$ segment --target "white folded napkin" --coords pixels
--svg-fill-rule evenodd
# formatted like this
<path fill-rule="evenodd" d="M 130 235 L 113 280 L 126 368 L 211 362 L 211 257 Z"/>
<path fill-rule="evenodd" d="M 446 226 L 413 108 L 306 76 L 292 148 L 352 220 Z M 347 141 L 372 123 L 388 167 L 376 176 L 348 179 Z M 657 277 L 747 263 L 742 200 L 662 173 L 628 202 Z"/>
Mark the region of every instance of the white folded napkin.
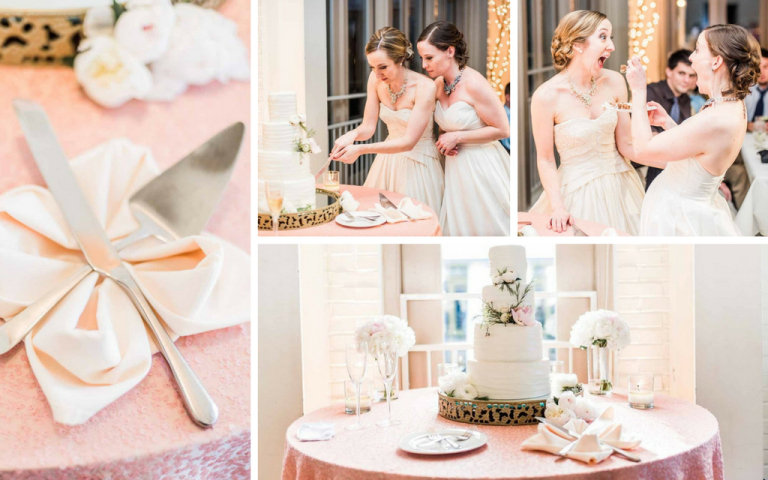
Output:
<path fill-rule="evenodd" d="M 637 437 L 629 435 L 623 432 L 622 424 L 614 421 L 614 411 L 612 406 L 606 409 L 595 421 L 590 424 L 580 419 L 571 419 L 563 427 L 582 436 L 580 437 L 568 454 L 569 458 L 592 464 L 601 462 L 610 456 L 613 451 L 608 445 L 623 449 L 633 449 L 638 447 L 642 441 Z M 537 450 L 557 454 L 572 442 L 558 430 L 543 423 L 538 425 L 538 433 L 523 442 L 522 450 Z M 600 445 L 601 442 L 607 445 Z"/>
<path fill-rule="evenodd" d="M 520 231 L 523 235 L 524 236 L 539 236 L 538 232 L 535 229 L 535 228 L 530 225 L 525 225 Z"/>
<path fill-rule="evenodd" d="M 141 381 L 148 373 L 156 347 L 148 335 L 141 317 L 124 291 L 116 284 L 93 273 L 68 294 L 24 340 L 31 367 L 51 407 L 55 421 L 71 425 L 83 423 Z M 214 330 L 249 321 L 250 313 L 250 256 L 223 240 L 204 233 L 165 244 L 155 239 L 147 239 L 124 249 L 121 255 L 150 304 L 168 327 L 172 338 Z M 10 319 L 83 266 L 86 262 L 50 192 L 40 186 L 22 186 L 0 195 L 0 289 L 0 318 Z M 72 160 L 71 165 L 85 196 L 110 239 L 121 238 L 138 227 L 129 210 L 127 201 L 133 193 L 159 173 L 149 150 L 119 138 L 100 146 Z"/>
<path fill-rule="evenodd" d="M 410 197 L 404 197 L 399 203 L 397 209 L 391 207 L 385 208 L 378 203 L 374 204 L 373 210 L 384 215 L 387 220 L 387 223 L 396 223 L 410 220 L 408 219 L 418 220 L 431 218 L 432 214 L 422 208 L 422 205 L 415 205 Z"/>
<path fill-rule="evenodd" d="M 297 438 L 301 441 L 322 441 L 329 440 L 335 436 L 335 426 L 331 423 L 305 423 L 300 426 L 297 432 Z"/>
<path fill-rule="evenodd" d="M 349 191 L 344 191 L 340 197 L 340 204 L 342 208 L 345 212 L 353 212 L 357 210 L 360 206 L 360 202 L 356 201 L 353 196 Z"/>

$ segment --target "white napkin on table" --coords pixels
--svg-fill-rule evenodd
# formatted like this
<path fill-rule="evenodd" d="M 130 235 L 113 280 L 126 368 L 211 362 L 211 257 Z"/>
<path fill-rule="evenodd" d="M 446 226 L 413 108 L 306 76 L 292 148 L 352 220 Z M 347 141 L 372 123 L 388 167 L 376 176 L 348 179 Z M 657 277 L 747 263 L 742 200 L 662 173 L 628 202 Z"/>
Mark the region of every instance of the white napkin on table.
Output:
<path fill-rule="evenodd" d="M 353 212 L 357 210 L 360 206 L 360 202 L 356 201 L 353 196 L 349 191 L 344 191 L 341 195 L 339 200 L 342 208 L 345 212 Z"/>
<path fill-rule="evenodd" d="M 30 364 L 57 422 L 72 425 L 83 423 L 141 381 L 149 371 L 152 355 L 157 349 L 137 311 L 126 294 L 116 283 L 92 273 L 65 297 L 24 340 Z M 250 256 L 229 243 L 210 235 L 199 235 L 164 244 L 155 239 L 147 239 L 124 249 L 121 255 L 149 302 L 168 327 L 172 338 L 213 330 L 249 321 L 250 309 Z M 86 262 L 50 192 L 40 186 L 22 186 L 0 195 L 0 285 L 0 318 L 8 320 L 82 267 Z M 159 173 L 149 150 L 119 138 L 102 145 L 72 160 L 71 165 L 84 194 L 110 239 L 121 238 L 138 227 L 128 208 L 127 201 L 133 193 Z"/>
<path fill-rule="evenodd" d="M 524 225 L 520 231 L 523 235 L 524 236 L 539 236 L 538 232 L 535 229 L 535 228 L 530 225 Z"/>
<path fill-rule="evenodd" d="M 431 218 L 432 214 L 422 208 L 422 205 L 415 205 L 410 197 L 404 197 L 399 203 L 397 209 L 391 208 L 384 208 L 381 204 L 377 203 L 374 205 L 373 210 L 384 215 L 387 220 L 387 223 L 396 223 L 410 220 L 408 219 L 419 220 Z"/>
<path fill-rule="evenodd" d="M 301 441 L 322 441 L 329 440 L 335 436 L 335 427 L 333 423 L 306 423 L 299 426 L 297 433 L 297 438 Z"/>
<path fill-rule="evenodd" d="M 609 457 L 613 452 L 608 445 L 623 449 L 634 449 L 640 445 L 641 440 L 637 437 L 626 434 L 622 428 L 622 424 L 614 421 L 614 411 L 612 406 L 608 407 L 591 425 L 579 419 L 571 419 L 563 427 L 582 435 L 568 454 L 568 457 L 590 464 L 599 463 Z M 523 442 L 522 450 L 537 450 L 557 454 L 572 442 L 559 431 L 546 424 L 539 423 L 537 434 Z"/>

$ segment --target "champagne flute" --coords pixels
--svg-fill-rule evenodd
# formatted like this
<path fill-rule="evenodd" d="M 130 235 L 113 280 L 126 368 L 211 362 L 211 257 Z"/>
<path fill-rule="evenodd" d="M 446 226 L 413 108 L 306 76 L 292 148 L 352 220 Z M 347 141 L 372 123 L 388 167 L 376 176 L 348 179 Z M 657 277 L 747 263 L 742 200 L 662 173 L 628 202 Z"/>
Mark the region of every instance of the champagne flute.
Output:
<path fill-rule="evenodd" d="M 369 428 L 371 424 L 360 424 L 360 407 L 361 385 L 366 372 L 367 363 L 368 343 L 355 344 L 357 343 L 350 343 L 346 345 L 346 364 L 349 377 L 356 387 L 356 405 L 357 423 L 344 427 L 348 430 L 359 430 Z"/>
<path fill-rule="evenodd" d="M 283 182 L 278 180 L 279 181 L 270 181 L 266 182 L 266 196 L 273 222 L 273 228 L 276 237 L 278 234 L 279 217 L 283 207 L 284 191 L 284 187 Z"/>
<path fill-rule="evenodd" d="M 385 385 L 385 391 L 388 413 L 388 419 L 377 423 L 377 425 L 385 427 L 397 425 L 403 422 L 399 420 L 392 420 L 391 415 L 391 397 L 392 383 L 397 371 L 397 346 L 392 344 L 382 343 L 379 354 L 376 357 L 377 364 L 380 374 Z"/>

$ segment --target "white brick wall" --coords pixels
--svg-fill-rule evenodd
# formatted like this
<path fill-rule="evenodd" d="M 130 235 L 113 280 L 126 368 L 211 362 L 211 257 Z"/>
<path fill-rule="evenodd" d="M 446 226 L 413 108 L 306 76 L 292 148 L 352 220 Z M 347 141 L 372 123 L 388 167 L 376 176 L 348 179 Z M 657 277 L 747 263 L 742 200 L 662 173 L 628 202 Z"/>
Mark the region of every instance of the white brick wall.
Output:
<path fill-rule="evenodd" d="M 380 245 L 326 245 L 325 250 L 327 277 L 327 298 L 325 306 L 329 328 L 329 337 L 328 342 L 330 365 L 331 401 L 344 398 L 343 381 L 348 379 L 345 361 L 345 345 L 351 341 L 357 324 L 369 318 L 383 313 L 382 284 L 382 253 Z M 377 378 L 374 374 L 375 365 L 370 362 L 366 378 Z"/>
<path fill-rule="evenodd" d="M 647 373 L 664 376 L 664 393 L 668 393 L 671 369 L 669 352 L 670 336 L 669 332 L 670 288 L 669 247 L 665 245 L 615 245 L 617 267 L 616 272 L 616 296 L 615 309 L 630 326 L 632 338 L 631 345 L 618 353 L 614 367 L 614 384 L 617 389 L 627 390 L 627 375 L 637 373 Z"/>

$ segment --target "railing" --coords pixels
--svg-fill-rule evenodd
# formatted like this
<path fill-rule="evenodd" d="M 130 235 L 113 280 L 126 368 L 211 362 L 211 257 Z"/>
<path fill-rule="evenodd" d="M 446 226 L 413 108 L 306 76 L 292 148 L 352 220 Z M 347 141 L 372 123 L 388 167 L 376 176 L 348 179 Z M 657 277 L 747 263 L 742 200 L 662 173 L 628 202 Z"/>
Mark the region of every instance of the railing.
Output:
<path fill-rule="evenodd" d="M 343 184 L 362 186 L 365 181 L 376 154 L 366 154 L 361 156 L 352 164 L 347 164 L 340 162 L 332 161 L 328 170 L 335 170 L 340 172 L 340 182 Z M 358 127 L 362 122 L 363 118 L 358 118 L 347 121 L 332 124 L 328 126 L 329 151 L 332 150 L 334 144 L 337 139 L 344 134 Z M 385 137 L 385 126 L 383 122 L 379 121 L 373 137 L 366 141 L 357 143 L 373 143 L 382 141 Z M 367 95 L 364 93 L 342 95 L 327 97 L 329 102 L 363 98 Z"/>

